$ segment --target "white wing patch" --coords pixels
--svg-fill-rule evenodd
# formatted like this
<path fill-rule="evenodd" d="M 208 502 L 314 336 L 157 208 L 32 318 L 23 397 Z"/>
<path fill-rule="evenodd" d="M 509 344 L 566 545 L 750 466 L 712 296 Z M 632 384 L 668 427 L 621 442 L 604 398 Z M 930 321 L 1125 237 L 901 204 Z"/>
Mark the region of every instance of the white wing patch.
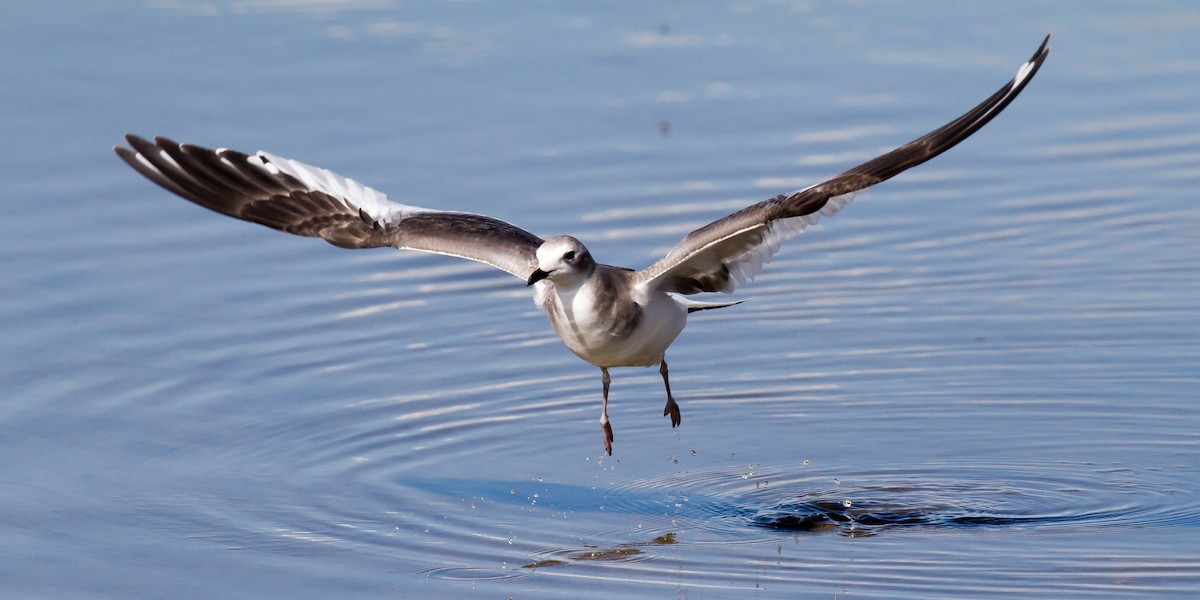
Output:
<path fill-rule="evenodd" d="M 735 285 L 740 285 L 752 280 L 774 257 L 783 243 L 799 234 L 806 228 L 817 223 L 821 216 L 833 216 L 854 199 L 855 191 L 838 196 L 831 197 L 823 208 L 816 212 L 806 215 L 775 220 L 768 225 L 760 243 L 731 258 L 726 264 L 731 274 L 729 289 L 721 291 L 728 293 L 734 290 Z"/>
<path fill-rule="evenodd" d="M 1034 61 L 1026 61 L 1019 69 L 1013 81 L 1012 87 L 1014 88 L 1019 87 L 1024 80 L 1029 76 L 1036 64 Z"/>
<path fill-rule="evenodd" d="M 312 190 L 326 193 L 336 198 L 344 199 L 355 207 L 363 209 L 369 216 L 383 224 L 392 224 L 412 214 L 424 212 L 444 212 L 403 204 L 388 200 L 385 194 L 350 178 L 344 177 L 327 169 L 312 166 L 295 160 L 282 157 L 264 151 L 260 151 L 249 160 L 258 159 L 266 170 L 274 174 L 281 173 L 295 178 Z"/>

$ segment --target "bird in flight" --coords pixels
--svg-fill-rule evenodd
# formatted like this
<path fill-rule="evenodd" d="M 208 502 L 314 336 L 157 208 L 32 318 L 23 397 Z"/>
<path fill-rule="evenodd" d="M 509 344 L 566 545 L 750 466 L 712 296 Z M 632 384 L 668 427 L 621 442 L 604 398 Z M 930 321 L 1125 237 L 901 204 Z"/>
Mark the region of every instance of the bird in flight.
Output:
<path fill-rule="evenodd" d="M 844 207 L 857 193 L 941 154 L 973 134 L 1008 106 L 1033 77 L 1048 55 L 1048 36 L 1012 80 L 968 112 L 929 133 L 821 183 L 751 205 L 689 233 L 659 261 L 640 271 L 598 263 L 580 240 L 564 235 L 544 239 L 512 224 L 483 215 L 415 207 L 388 200 L 384 194 L 333 172 L 262 151 L 252 155 L 228 149 L 214 150 L 157 137 L 152 141 L 130 134 L 125 137 L 130 147 L 114 146 L 114 151 L 134 170 L 169 191 L 213 211 L 297 235 L 319 237 L 342 248 L 390 247 L 454 256 L 484 263 L 514 275 L 534 289 L 534 298 L 565 345 L 581 359 L 600 368 L 602 376 L 601 422 L 605 451 L 612 454 L 613 433 L 607 412 L 611 367 L 658 365 L 668 397 L 663 412 L 674 428 L 681 423 L 680 408 L 671 393 L 665 352 L 683 329 L 690 313 L 735 305 L 741 301 L 698 301 L 686 296 L 704 292 L 730 293 L 760 272 L 787 239 Z"/>

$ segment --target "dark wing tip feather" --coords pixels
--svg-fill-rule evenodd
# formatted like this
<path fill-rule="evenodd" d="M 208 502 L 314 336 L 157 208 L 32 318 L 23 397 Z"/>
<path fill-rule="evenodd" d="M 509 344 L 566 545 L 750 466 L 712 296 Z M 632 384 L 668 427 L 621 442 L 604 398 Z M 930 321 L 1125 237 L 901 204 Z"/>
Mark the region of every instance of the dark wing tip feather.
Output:
<path fill-rule="evenodd" d="M 1048 34 L 1029 60 L 1024 63 L 1016 76 L 989 97 L 958 118 L 927 134 L 848 171 L 842 175 L 866 175 L 878 178 L 878 183 L 931 159 L 950 149 L 970 136 L 988 123 L 1001 112 L 1016 98 L 1038 71 L 1048 55 Z M 840 192 L 834 191 L 833 196 Z"/>
<path fill-rule="evenodd" d="M 1048 34 L 1028 61 L 1023 63 L 1016 76 L 989 97 L 956 119 L 922 136 L 853 168 L 816 186 L 781 198 L 776 204 L 776 217 L 802 216 L 822 209 L 829 198 L 861 190 L 889 179 L 904 171 L 928 161 L 962 142 L 988 123 L 1005 109 L 1021 92 L 1038 71 L 1048 55 Z"/>
<path fill-rule="evenodd" d="M 151 150 L 154 146 L 147 141 L 133 134 L 127 134 L 126 139 L 132 149 L 114 145 L 114 150 L 123 161 L 140 174 L 158 185 L 171 192 L 194 202 L 198 201 L 192 191 L 180 185 L 173 179 L 163 172 L 164 167 L 156 162 L 158 152 Z M 147 156 L 146 153 L 151 153 L 153 157 Z"/>
<path fill-rule="evenodd" d="M 368 247 L 388 245 L 388 240 L 362 219 L 363 210 L 356 206 L 351 207 L 346 199 L 334 197 L 320 189 L 311 189 L 287 173 L 272 173 L 258 163 L 256 156 L 229 150 L 218 151 L 192 144 L 180 144 L 169 138 L 157 136 L 151 141 L 133 134 L 124 137 L 131 147 L 115 146 L 114 150 L 123 160 L 143 176 L 171 192 L 205 208 L 233 217 L 297 235 L 322 237 L 331 243 L 344 247 Z"/>

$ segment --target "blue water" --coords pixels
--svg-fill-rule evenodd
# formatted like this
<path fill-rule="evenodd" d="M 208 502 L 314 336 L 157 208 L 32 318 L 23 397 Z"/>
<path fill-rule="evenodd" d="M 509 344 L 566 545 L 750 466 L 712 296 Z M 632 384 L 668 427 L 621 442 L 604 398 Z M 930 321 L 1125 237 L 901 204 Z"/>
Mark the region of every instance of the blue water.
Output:
<path fill-rule="evenodd" d="M 688 597 L 1187 597 L 1200 594 L 1200 214 L 1200 10 L 1191 3 L 974 4 L 753 2 L 624 4 L 250 0 L 9 4 L 0 9 L 0 127 L 7 150 L 0 171 L 6 213 L 0 233 L 0 597 L 112 597 Z M 952 119 L 1005 83 L 1049 31 L 1053 50 L 1042 71 L 1006 112 L 952 152 L 863 194 L 846 210 L 793 240 L 731 309 L 697 314 L 670 352 L 672 387 L 684 413 L 678 430 L 661 417 L 662 387 L 655 369 L 613 370 L 614 456 L 604 456 L 598 425 L 600 374 L 562 348 L 520 281 L 477 264 L 389 250 L 347 251 L 210 214 L 145 182 L 110 151 L 126 131 L 248 151 L 263 149 L 350 175 L 408 204 L 489 213 L 545 236 L 572 233 L 603 262 L 643 268 L 694 227 L 758 200 L 816 182 Z"/>

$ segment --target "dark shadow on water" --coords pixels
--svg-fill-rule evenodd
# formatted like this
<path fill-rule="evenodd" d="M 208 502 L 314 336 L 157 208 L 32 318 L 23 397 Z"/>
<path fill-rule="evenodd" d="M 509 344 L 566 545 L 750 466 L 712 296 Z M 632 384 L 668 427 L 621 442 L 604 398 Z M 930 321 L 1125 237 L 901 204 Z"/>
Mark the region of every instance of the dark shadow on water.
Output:
<path fill-rule="evenodd" d="M 876 482 L 866 486 L 841 485 L 838 489 L 785 492 L 819 485 L 795 480 L 777 489 L 748 491 L 728 488 L 729 476 L 700 473 L 686 485 L 664 481 L 641 481 L 622 488 L 530 481 L 502 481 L 447 478 L 405 478 L 403 485 L 420 491 L 470 501 L 518 507 L 536 514 L 563 514 L 579 518 L 589 514 L 663 516 L 686 526 L 739 538 L 751 530 L 823 533 L 859 537 L 900 529 L 1094 527 L 1200 524 L 1200 507 L 1194 499 L 1181 501 L 1170 482 L 1144 482 L 1135 493 L 1116 493 L 1107 475 L 1074 468 L 1069 479 L 1064 473 L 1040 472 L 1038 477 L 1016 471 L 1006 478 L 981 477 L 976 472 L 960 477 L 937 473 L 882 474 L 869 476 Z M 615 549 L 575 548 L 576 554 L 567 553 L 548 558 L 563 561 L 628 559 L 637 554 L 624 547 Z"/>
<path fill-rule="evenodd" d="M 849 505 L 838 501 L 808 501 L 792 504 L 782 505 L 772 510 L 759 512 L 749 519 L 756 526 L 783 531 L 806 532 L 831 532 L 851 536 L 872 536 L 890 528 L 911 527 L 967 528 L 980 527 L 1037 526 L 1070 523 L 1087 523 L 1120 520 L 1124 514 L 1118 511 L 1086 512 L 1075 514 L 1033 515 L 1014 515 L 971 513 L 961 508 L 943 507 L 905 507 L 884 503 L 869 502 Z"/>

